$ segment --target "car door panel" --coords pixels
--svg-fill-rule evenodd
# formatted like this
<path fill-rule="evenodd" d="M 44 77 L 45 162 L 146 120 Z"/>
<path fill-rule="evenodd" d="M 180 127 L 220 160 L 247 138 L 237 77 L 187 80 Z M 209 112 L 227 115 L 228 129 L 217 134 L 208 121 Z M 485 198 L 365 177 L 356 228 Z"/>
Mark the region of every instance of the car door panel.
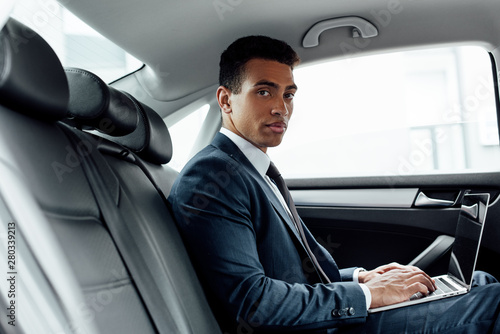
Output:
<path fill-rule="evenodd" d="M 500 213 L 499 186 L 500 174 L 492 173 L 484 174 L 442 175 L 395 177 L 289 180 L 288 183 L 297 206 L 299 213 L 318 241 L 329 250 L 340 267 L 360 266 L 370 268 L 394 261 L 404 264 L 409 263 L 429 246 L 440 236 L 454 236 L 462 196 L 466 192 L 490 192 L 491 198 L 483 238 L 483 243 L 477 268 L 492 273 L 498 277 L 500 271 L 495 265 L 500 254 L 500 229 L 497 223 Z M 441 274 L 447 270 L 449 252 L 437 255 L 433 263 L 424 269 L 432 275 Z M 423 195 L 438 202 L 415 201 Z"/>

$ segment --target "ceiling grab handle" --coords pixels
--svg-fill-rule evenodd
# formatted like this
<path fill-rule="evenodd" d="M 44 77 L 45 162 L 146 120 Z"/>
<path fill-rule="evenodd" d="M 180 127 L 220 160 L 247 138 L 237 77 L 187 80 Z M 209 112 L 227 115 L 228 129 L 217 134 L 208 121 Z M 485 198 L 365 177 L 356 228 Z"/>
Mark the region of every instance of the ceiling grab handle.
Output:
<path fill-rule="evenodd" d="M 415 207 L 450 207 L 454 205 L 455 201 L 445 200 L 441 199 L 437 199 L 431 198 L 426 195 L 422 192 L 420 192 L 415 201 Z"/>
<path fill-rule="evenodd" d="M 306 34 L 304 38 L 302 43 L 304 48 L 308 48 L 315 47 L 319 45 L 319 37 L 324 31 L 341 27 L 353 27 L 353 38 L 357 37 L 368 38 L 374 37 L 378 35 L 378 31 L 376 27 L 371 23 L 363 18 L 357 17 L 341 17 L 343 18 L 338 18 L 326 20 L 319 22 L 312 26 Z"/>

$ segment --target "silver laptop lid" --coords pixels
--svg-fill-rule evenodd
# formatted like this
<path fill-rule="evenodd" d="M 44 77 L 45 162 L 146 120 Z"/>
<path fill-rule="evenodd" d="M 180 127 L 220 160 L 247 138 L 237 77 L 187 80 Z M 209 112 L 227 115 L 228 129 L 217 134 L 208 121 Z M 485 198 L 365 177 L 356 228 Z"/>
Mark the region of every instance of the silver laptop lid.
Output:
<path fill-rule="evenodd" d="M 459 215 L 455 236 L 455 240 L 453 245 L 448 274 L 460 281 L 465 286 L 470 289 L 479 251 L 490 195 L 487 193 L 481 193 L 479 194 L 465 194 L 463 198 L 461 209 Z"/>

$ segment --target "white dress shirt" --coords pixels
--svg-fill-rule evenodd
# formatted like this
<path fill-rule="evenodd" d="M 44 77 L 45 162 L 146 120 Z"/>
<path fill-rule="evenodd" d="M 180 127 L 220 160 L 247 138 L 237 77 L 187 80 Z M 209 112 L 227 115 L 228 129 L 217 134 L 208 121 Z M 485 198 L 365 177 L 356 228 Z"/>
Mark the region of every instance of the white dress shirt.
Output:
<path fill-rule="evenodd" d="M 287 204 L 281 193 L 274 182 L 266 174 L 269 167 L 271 161 L 268 155 L 254 145 L 238 135 L 229 130 L 225 128 L 221 128 L 220 132 L 229 138 L 243 153 L 262 177 L 264 178 L 270 187 L 276 195 L 282 205 L 291 217 L 292 217 L 290 210 Z"/>
<path fill-rule="evenodd" d="M 276 195 L 282 205 L 291 217 L 291 212 L 285 200 L 277 187 L 266 174 L 270 164 L 271 160 L 267 154 L 245 139 L 222 126 L 220 132 L 230 139 L 242 152 L 258 172 L 266 181 L 267 183 Z M 367 310 L 370 306 L 371 302 L 371 295 L 370 291 L 366 285 L 358 282 L 359 271 L 363 268 L 359 268 L 354 271 L 353 277 L 353 281 L 359 284 L 365 295 Z"/>

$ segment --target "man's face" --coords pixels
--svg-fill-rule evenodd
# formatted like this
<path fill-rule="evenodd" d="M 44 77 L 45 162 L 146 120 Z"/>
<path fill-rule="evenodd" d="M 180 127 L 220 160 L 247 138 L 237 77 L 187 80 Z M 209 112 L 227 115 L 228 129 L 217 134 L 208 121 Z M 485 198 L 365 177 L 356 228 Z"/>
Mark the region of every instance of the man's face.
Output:
<path fill-rule="evenodd" d="M 280 144 L 287 129 L 289 120 L 293 111 L 293 98 L 297 88 L 294 82 L 292 70 L 288 65 L 274 61 L 259 59 L 252 59 L 246 63 L 244 75 L 240 93 L 236 94 L 224 87 L 219 87 L 217 94 L 221 108 L 225 127 L 244 138 L 266 153 L 268 147 L 273 147 Z"/>

